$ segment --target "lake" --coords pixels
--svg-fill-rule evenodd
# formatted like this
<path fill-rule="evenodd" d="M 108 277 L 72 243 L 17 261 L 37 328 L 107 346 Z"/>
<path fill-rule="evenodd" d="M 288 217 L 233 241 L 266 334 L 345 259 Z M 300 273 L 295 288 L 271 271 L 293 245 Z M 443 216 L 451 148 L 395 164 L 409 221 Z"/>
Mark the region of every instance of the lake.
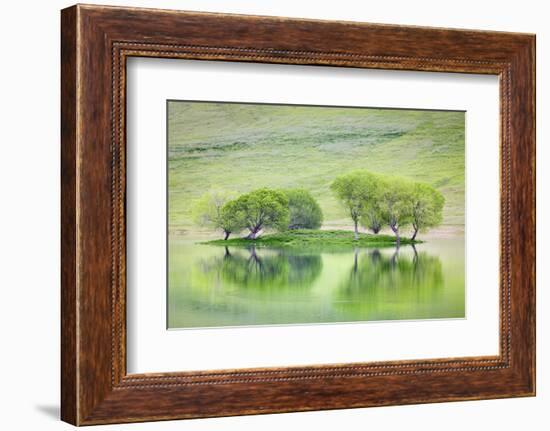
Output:
<path fill-rule="evenodd" d="M 432 240 L 415 246 L 402 245 L 398 248 L 287 248 L 283 249 L 228 247 L 203 244 L 183 237 L 171 236 L 169 243 L 168 289 L 168 328 L 183 328 L 349 322 L 419 319 L 463 318 L 465 314 L 465 283 L 464 236 Z"/>

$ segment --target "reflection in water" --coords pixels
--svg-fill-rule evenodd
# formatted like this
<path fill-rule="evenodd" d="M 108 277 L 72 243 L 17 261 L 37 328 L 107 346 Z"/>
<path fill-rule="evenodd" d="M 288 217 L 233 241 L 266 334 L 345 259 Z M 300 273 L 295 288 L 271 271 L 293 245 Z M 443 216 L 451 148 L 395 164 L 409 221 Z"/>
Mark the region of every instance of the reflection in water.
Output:
<path fill-rule="evenodd" d="M 464 243 L 461 239 L 433 244 L 423 244 L 417 248 L 409 246 L 382 249 L 364 248 L 337 250 L 314 249 L 228 248 L 185 242 L 171 242 L 169 256 L 168 324 L 171 328 L 336 322 L 464 317 Z"/>
<path fill-rule="evenodd" d="M 242 288 L 264 290 L 269 289 L 306 288 L 310 286 L 320 274 L 322 269 L 322 262 L 320 254 L 314 255 L 307 254 L 301 255 L 290 254 L 282 250 L 277 250 L 261 252 L 254 247 L 247 248 L 245 253 L 241 250 L 230 251 L 226 246 L 223 256 L 211 257 L 202 261 L 202 267 L 205 272 L 211 272 L 219 274 L 224 281 L 234 284 Z"/>
<path fill-rule="evenodd" d="M 343 309 L 356 315 L 366 315 L 377 316 L 379 312 L 383 315 L 389 304 L 394 304 L 395 315 L 392 319 L 406 318 L 411 308 L 431 304 L 438 301 L 443 292 L 444 279 L 441 261 L 438 257 L 431 256 L 425 252 L 418 253 L 414 245 L 410 247 L 412 253 L 403 254 L 403 247 L 394 249 L 390 254 L 384 254 L 378 249 L 354 249 L 354 263 L 347 277 L 340 284 L 338 289 L 335 293 L 335 302 Z"/>

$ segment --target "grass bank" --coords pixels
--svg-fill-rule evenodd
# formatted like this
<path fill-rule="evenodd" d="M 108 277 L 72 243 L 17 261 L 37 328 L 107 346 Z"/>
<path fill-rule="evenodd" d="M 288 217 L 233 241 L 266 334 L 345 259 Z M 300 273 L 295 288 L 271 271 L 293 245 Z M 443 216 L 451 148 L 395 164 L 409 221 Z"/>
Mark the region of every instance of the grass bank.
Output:
<path fill-rule="evenodd" d="M 220 239 L 208 241 L 203 243 L 204 244 L 227 246 L 241 246 L 245 247 L 249 246 L 264 247 L 302 247 L 309 246 L 338 247 L 342 246 L 363 247 L 379 247 L 396 246 L 396 237 L 394 236 L 379 234 L 378 235 L 363 233 L 359 233 L 359 239 L 355 241 L 353 232 L 344 230 L 295 230 L 291 231 L 264 235 L 254 240 L 242 238 L 231 238 L 227 240 Z M 423 241 L 412 241 L 408 238 L 401 238 L 401 244 L 417 244 Z"/>

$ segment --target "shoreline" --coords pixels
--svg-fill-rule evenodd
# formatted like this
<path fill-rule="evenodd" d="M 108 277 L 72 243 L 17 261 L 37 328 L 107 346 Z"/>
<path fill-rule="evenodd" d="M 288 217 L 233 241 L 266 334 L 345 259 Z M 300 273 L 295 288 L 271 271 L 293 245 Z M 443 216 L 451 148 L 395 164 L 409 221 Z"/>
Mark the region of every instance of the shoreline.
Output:
<path fill-rule="evenodd" d="M 303 247 L 314 247 L 318 246 L 327 247 L 395 247 L 398 245 L 396 237 L 392 235 L 360 233 L 358 239 L 354 239 L 354 232 L 346 230 L 311 230 L 301 229 L 263 235 L 255 239 L 249 239 L 240 237 L 225 239 L 216 239 L 202 242 L 199 244 L 231 247 L 276 247 L 280 248 Z M 419 240 L 412 240 L 406 237 L 402 237 L 399 246 L 420 244 L 425 241 Z"/>
<path fill-rule="evenodd" d="M 223 239 L 220 234 L 211 230 L 193 230 L 180 227 L 172 227 L 168 226 L 167 233 L 167 237 L 194 240 L 200 242 L 205 242 Z M 442 225 L 425 233 L 418 233 L 418 240 L 426 242 L 433 239 L 450 239 L 465 236 L 465 225 Z M 349 232 L 353 237 L 353 230 L 347 225 L 341 225 L 335 224 L 333 225 L 324 225 L 318 230 L 323 231 L 336 231 L 334 230 Z M 382 229 L 378 235 L 385 235 L 394 236 L 390 229 Z M 405 229 L 402 234 L 402 239 L 409 238 L 412 233 L 409 229 Z M 363 229 L 362 229 L 359 234 L 375 235 Z M 239 232 L 236 236 L 229 239 L 241 238 L 245 235 Z M 267 232 L 267 236 L 276 232 Z"/>

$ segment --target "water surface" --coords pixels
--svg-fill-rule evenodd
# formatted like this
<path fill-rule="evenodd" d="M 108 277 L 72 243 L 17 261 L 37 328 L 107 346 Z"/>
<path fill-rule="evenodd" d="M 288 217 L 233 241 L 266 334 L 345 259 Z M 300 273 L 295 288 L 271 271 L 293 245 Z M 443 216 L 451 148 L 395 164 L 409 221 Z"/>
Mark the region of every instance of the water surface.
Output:
<path fill-rule="evenodd" d="M 412 319 L 461 318 L 465 317 L 464 237 L 434 240 L 419 245 L 384 248 L 356 248 L 332 249 L 323 247 L 282 249 L 227 247 L 199 244 L 195 241 L 175 236 L 170 237 L 168 281 L 168 328 L 180 328 L 349 322 Z"/>

